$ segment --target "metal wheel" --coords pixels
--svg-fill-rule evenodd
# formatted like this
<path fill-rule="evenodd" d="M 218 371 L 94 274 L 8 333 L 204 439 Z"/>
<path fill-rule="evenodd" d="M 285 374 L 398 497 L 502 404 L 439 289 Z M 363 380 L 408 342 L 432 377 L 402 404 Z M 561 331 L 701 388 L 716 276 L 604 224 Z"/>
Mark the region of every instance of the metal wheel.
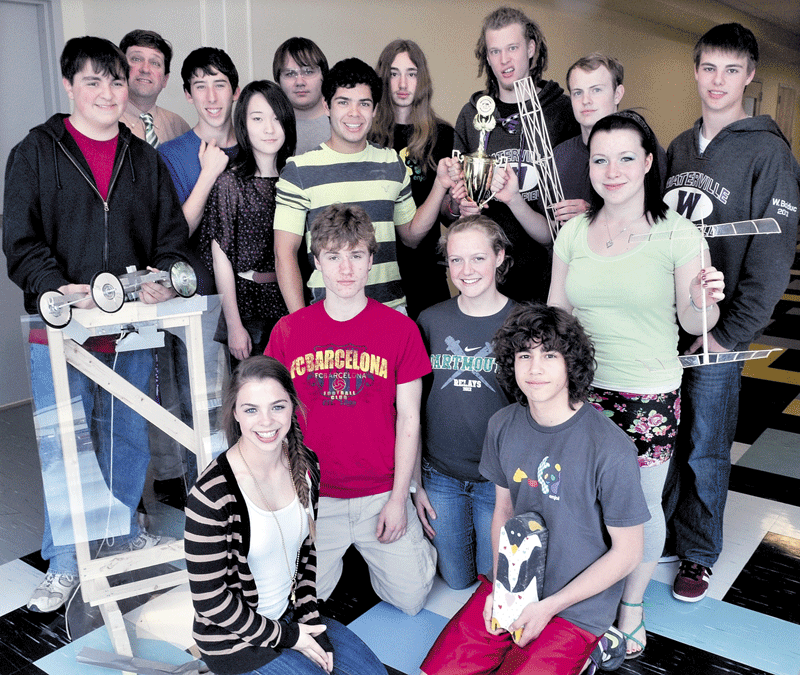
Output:
<path fill-rule="evenodd" d="M 187 262 L 177 261 L 170 268 L 170 281 L 172 286 L 178 295 L 185 298 L 191 297 L 197 292 L 197 277 L 192 267 Z"/>
<path fill-rule="evenodd" d="M 93 278 L 91 284 L 91 295 L 96 305 L 103 311 L 107 313 L 114 313 L 120 310 L 124 302 L 124 293 L 122 284 L 116 276 L 108 272 L 99 272 Z"/>
<path fill-rule="evenodd" d="M 68 304 L 60 301 L 65 297 L 60 291 L 55 290 L 41 293 L 37 301 L 38 310 L 41 317 L 47 325 L 53 328 L 62 328 L 68 324 L 72 317 L 72 307 Z"/>

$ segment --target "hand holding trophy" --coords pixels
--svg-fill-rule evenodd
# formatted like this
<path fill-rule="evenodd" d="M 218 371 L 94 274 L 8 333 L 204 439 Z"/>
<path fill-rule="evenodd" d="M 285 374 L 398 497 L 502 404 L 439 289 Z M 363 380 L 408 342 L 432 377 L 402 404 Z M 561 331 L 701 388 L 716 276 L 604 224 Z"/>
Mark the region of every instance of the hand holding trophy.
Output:
<path fill-rule="evenodd" d="M 483 208 L 496 195 L 490 190 L 495 166 L 501 168 L 507 165 L 507 157 L 495 159 L 485 153 L 486 136 L 497 124 L 493 115 L 495 108 L 494 100 L 488 96 L 483 96 L 477 102 L 477 112 L 472 125 L 480 133 L 478 148 L 476 152 L 464 155 L 457 150 L 453 150 L 453 155 L 462 165 L 465 183 L 468 197 L 477 204 L 479 208 Z"/>

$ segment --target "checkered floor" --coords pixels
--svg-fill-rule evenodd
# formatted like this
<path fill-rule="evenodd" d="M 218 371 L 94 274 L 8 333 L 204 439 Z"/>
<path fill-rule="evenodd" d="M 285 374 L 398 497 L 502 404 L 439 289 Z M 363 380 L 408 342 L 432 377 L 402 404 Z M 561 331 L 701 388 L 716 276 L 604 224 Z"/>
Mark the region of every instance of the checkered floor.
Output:
<path fill-rule="evenodd" d="M 709 597 L 693 606 L 672 599 L 669 588 L 677 565 L 660 565 L 645 597 L 648 636 L 647 651 L 642 658 L 622 666 L 620 673 L 702 673 L 800 675 L 800 260 L 798 256 L 787 292 L 775 311 L 772 322 L 759 344 L 785 348 L 776 358 L 746 364 L 725 524 L 725 546 L 711 580 Z M 0 412 L 0 445 L 3 461 L 0 471 L 0 514 L 4 518 L 0 541 L 0 570 L 4 592 L 0 598 L 0 675 L 55 675 L 107 673 L 112 671 L 76 663 L 75 655 L 84 646 L 110 651 L 110 640 L 97 615 L 76 603 L 70 610 L 70 642 L 64 610 L 43 616 L 26 610 L 25 602 L 45 570 L 37 551 L 41 541 L 42 495 L 29 406 Z M 345 575 L 325 611 L 349 624 L 373 649 L 393 674 L 415 675 L 426 652 L 445 623 L 468 597 L 469 591 L 453 592 L 438 579 L 425 610 L 412 618 L 377 600 L 369 587 L 362 561 L 351 551 L 346 560 Z M 136 656 L 176 664 L 190 661 L 190 601 L 185 586 L 155 597 L 138 599 L 122 608 Z M 180 529 L 179 512 L 162 507 L 166 527 Z"/>

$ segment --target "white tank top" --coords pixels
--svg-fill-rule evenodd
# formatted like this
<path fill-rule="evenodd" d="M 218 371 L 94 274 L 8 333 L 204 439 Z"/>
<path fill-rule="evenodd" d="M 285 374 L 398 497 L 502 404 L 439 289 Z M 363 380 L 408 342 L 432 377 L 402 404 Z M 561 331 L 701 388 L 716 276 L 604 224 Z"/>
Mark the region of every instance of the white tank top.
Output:
<path fill-rule="evenodd" d="M 306 515 L 297 497 L 287 506 L 272 513 L 259 507 L 244 494 L 250 520 L 250 548 L 247 558 L 258 592 L 258 612 L 269 619 L 278 620 L 288 608 L 292 580 L 299 549 L 308 534 L 308 523 Z M 286 549 L 284 554 L 282 550 L 281 535 L 276 524 L 275 518 L 279 521 Z M 287 568 L 287 558 L 291 573 Z"/>

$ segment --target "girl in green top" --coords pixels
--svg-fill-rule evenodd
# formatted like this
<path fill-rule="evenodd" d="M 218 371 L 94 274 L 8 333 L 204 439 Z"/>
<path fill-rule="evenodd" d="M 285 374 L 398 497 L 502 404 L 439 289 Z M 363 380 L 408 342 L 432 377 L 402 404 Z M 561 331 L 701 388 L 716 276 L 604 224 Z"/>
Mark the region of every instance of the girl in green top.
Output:
<path fill-rule="evenodd" d="M 700 250 L 708 248 L 699 231 L 688 221 L 669 209 L 661 198 L 659 168 L 654 159 L 658 145 L 654 134 L 640 114 L 627 110 L 601 119 L 594 127 L 589 139 L 592 198 L 588 212 L 567 222 L 555 242 L 549 303 L 576 314 L 595 343 L 598 366 L 589 400 L 628 433 L 637 447 L 643 487 L 652 519 L 645 525 L 645 554 L 639 567 L 628 577 L 616 623 L 627 639 L 627 659 L 642 655 L 646 639 L 642 599 L 664 545 L 665 532 L 661 495 L 680 417 L 680 385 L 682 370 L 677 359 L 678 325 L 691 334 L 701 334 L 705 323 L 710 329 L 720 316 L 717 304 L 724 296 L 723 274 L 708 264 L 703 268 Z M 632 240 L 632 235 L 661 234 L 646 240 Z"/>

